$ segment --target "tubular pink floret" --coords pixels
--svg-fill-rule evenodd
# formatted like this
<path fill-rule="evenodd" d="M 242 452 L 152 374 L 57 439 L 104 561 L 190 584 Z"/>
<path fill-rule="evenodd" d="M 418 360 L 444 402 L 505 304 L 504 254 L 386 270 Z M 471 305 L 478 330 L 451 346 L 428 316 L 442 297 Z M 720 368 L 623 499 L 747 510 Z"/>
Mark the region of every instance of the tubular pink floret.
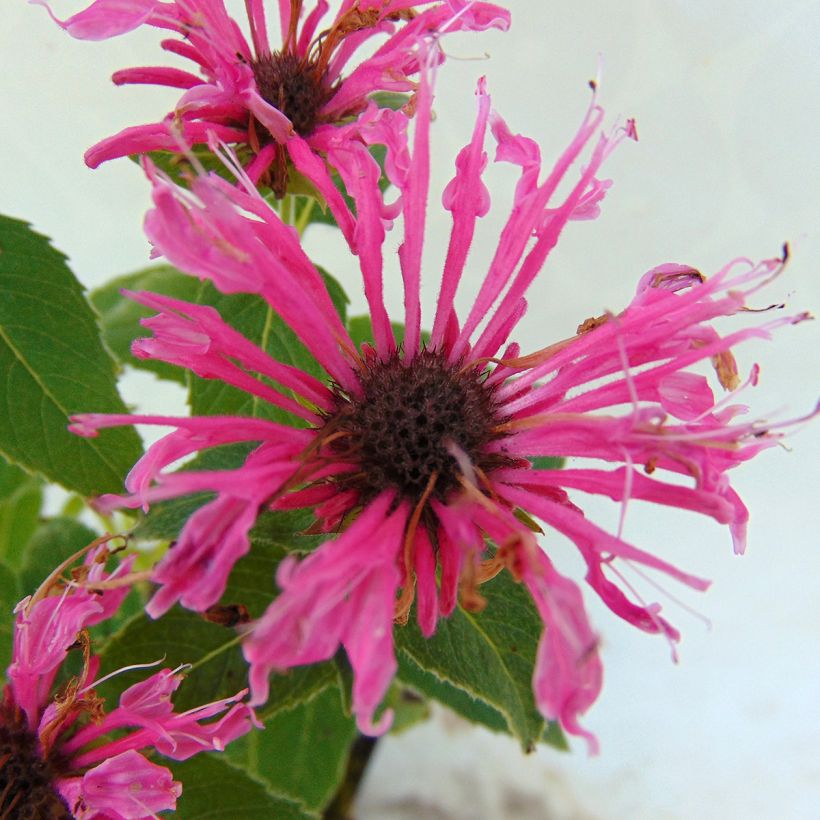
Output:
<path fill-rule="evenodd" d="M 182 784 L 173 780 L 171 772 L 166 768 L 150 761 L 134 750 L 129 750 L 110 758 L 95 766 L 80 777 L 67 778 L 57 782 L 59 790 L 75 817 L 90 820 L 101 817 L 140 818 L 147 817 L 146 812 L 155 813 L 176 808 L 176 801 L 182 793 Z"/>
<path fill-rule="evenodd" d="M 55 569 L 34 595 L 22 600 L 17 608 L 13 652 L 3 710 L 4 719 L 22 712 L 47 770 L 49 760 L 60 759 L 59 772 L 52 775 L 54 787 L 63 797 L 75 818 L 145 817 L 174 807 L 182 789 L 167 768 L 147 760 L 140 751 L 152 750 L 182 760 L 202 750 L 223 749 L 227 743 L 259 725 L 251 708 L 241 701 L 247 689 L 231 697 L 176 714 L 169 698 L 183 679 L 178 670 L 164 669 L 125 690 L 117 707 L 106 715 L 95 689 L 114 675 L 155 664 L 134 665 L 99 678 L 99 658 L 92 654 L 87 628 L 113 616 L 128 591 L 134 556 L 128 556 L 111 570 L 107 568 L 112 537 L 100 538 Z M 83 667 L 74 677 L 62 667 L 71 649 L 81 648 Z M 67 569 L 85 552 L 84 566 L 71 572 L 71 580 L 66 580 Z M 63 673 L 64 681 L 55 689 L 59 671 Z"/>

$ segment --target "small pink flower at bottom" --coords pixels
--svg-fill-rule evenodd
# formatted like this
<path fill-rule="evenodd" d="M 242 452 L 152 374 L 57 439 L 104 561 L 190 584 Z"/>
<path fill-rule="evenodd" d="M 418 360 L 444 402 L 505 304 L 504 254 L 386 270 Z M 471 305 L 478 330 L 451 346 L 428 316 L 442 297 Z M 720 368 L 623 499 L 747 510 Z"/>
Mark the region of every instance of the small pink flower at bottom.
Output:
<path fill-rule="evenodd" d="M 729 482 L 729 471 L 776 443 L 782 435 L 775 425 L 737 420 L 743 408 L 731 402 L 741 383 L 731 348 L 806 318 L 805 314 L 764 320 L 744 306 L 781 269 L 783 260 L 735 260 L 709 279 L 687 265 L 664 264 L 643 275 L 626 309 L 584 321 L 573 336 L 524 356 L 510 336 L 527 309 L 526 293 L 569 221 L 594 219 L 610 184 L 598 172 L 616 144 L 635 135 L 633 124 L 600 133 L 604 113 L 594 98 L 567 149 L 545 175 L 537 143 L 513 132 L 492 108 L 483 80 L 477 89 L 478 115 L 471 140 L 456 157 L 456 175 L 444 191 L 443 206 L 452 215 L 452 234 L 438 281 L 438 301 L 428 342 L 422 344 L 421 283 L 428 189 L 432 87 L 422 80 L 411 141 L 403 113 L 381 111 L 354 124 L 359 141 L 331 140 L 326 147 L 355 201 L 354 229 L 373 342 L 357 347 L 340 321 L 318 272 L 290 230 L 252 189 L 240 190 L 213 175 L 194 180 L 189 193 L 148 166 L 155 206 L 146 219 L 146 230 L 157 251 L 183 270 L 211 281 L 224 293 L 251 292 L 268 301 L 326 371 L 324 381 L 273 359 L 225 323 L 214 309 L 144 292 L 132 297 L 160 313 L 144 322 L 154 336 L 134 343 L 135 356 L 163 360 L 231 385 L 300 419 L 298 428 L 257 418 L 80 415 L 71 428 L 82 436 L 122 424 L 166 425 L 176 428 L 151 447 L 126 478 L 127 496 L 102 498 L 102 505 L 145 507 L 154 501 L 208 490 L 216 497 L 195 512 L 152 575 L 158 588 L 147 609 L 156 618 L 177 602 L 200 612 L 219 601 L 234 563 L 250 549 L 249 529 L 260 510 L 310 508 L 318 531 L 339 533 L 302 560 L 287 558 L 277 570 L 280 593 L 249 630 L 244 646 L 254 703 L 265 702 L 270 673 L 330 658 L 343 646 L 354 670 L 353 709 L 362 732 L 384 732 L 392 716 L 376 714 L 396 668 L 393 625 L 406 623 L 413 603 L 421 631 L 428 638 L 457 605 L 477 611 L 485 604 L 479 586 L 505 568 L 528 589 L 544 624 L 533 675 L 534 698 L 543 715 L 595 746 L 595 739 L 578 721 L 602 689 L 602 663 L 578 586 L 555 568 L 551 549 L 560 536 L 574 543 L 586 565 L 586 583 L 614 613 L 640 629 L 676 641 L 679 633 L 660 615 L 660 606 L 637 597 L 622 570 L 656 571 L 701 591 L 709 585 L 584 516 L 584 494 L 675 507 L 705 515 L 730 528 L 736 552 L 743 549 L 748 512 Z M 404 236 L 397 255 L 404 288 L 403 344 L 397 342 L 383 298 L 385 224 L 396 215 L 361 169 L 371 140 L 390 146 L 385 166 L 400 197 Z M 466 261 L 479 220 L 490 208 L 490 196 L 483 182 L 488 130 L 496 142 L 495 160 L 518 168 L 512 207 L 484 275 L 475 274 L 481 260 Z M 236 470 L 176 471 L 180 457 L 236 441 L 256 444 Z M 455 295 L 470 273 L 477 278 L 475 296 L 459 316 Z M 568 469 L 532 469 L 534 459 L 569 458 Z M 714 325 L 724 316 L 742 323 L 723 336 Z M 728 399 L 716 399 L 715 386 L 730 391 Z"/>
<path fill-rule="evenodd" d="M 66 561 L 44 584 L 35 595 L 20 602 L 16 610 L 13 656 L 0 708 L 0 817 L 67 818 L 127 820 L 154 817 L 157 812 L 174 808 L 183 788 L 167 768 L 147 759 L 142 752 L 155 750 L 175 760 L 183 760 L 201 751 L 220 749 L 258 724 L 251 708 L 240 700 L 246 692 L 182 713 L 175 713 L 170 697 L 183 680 L 179 670 L 164 669 L 123 691 L 116 708 L 107 714 L 96 691 L 100 659 L 92 654 L 87 628 L 113 615 L 128 592 L 128 585 L 116 586 L 133 564 L 133 557 L 126 558 L 111 573 L 105 569 L 109 551 L 103 538 L 89 550 L 82 567 L 73 573 L 73 581 L 65 584 L 58 577 L 74 560 Z M 82 672 L 55 688 L 55 680 L 70 652 L 82 653 Z"/>

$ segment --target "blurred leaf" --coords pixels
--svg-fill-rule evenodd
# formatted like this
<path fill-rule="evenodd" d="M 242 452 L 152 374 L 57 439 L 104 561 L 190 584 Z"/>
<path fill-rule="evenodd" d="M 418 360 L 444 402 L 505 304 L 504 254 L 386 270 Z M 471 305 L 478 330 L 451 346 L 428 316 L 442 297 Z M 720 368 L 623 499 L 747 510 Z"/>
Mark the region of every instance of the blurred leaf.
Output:
<path fill-rule="evenodd" d="M 486 608 L 480 614 L 470 613 L 458 607 L 450 618 L 439 620 L 436 634 L 430 639 L 423 638 L 414 619 L 395 633 L 400 677 L 424 694 L 439 700 L 471 720 L 478 721 L 494 729 L 502 728 L 494 714 L 474 703 L 483 703 L 502 716 L 510 733 L 517 737 L 525 750 L 531 750 L 543 736 L 547 723 L 536 708 L 532 691 L 532 678 L 536 652 L 543 625 L 527 591 L 505 572 L 480 587 L 487 600 Z"/>
<path fill-rule="evenodd" d="M 286 798 L 272 794 L 268 788 L 241 769 L 230 763 L 224 755 L 212 752 L 199 754 L 183 762 L 161 761 L 171 768 L 176 779 L 183 783 L 183 792 L 174 815 L 182 820 L 302 820 L 319 817 Z"/>
<path fill-rule="evenodd" d="M 411 98 L 409 94 L 397 92 L 385 91 L 378 91 L 369 96 L 376 104 L 380 108 L 388 108 L 392 110 L 399 110 L 409 102 Z"/>
<path fill-rule="evenodd" d="M 570 748 L 566 738 L 558 722 L 548 722 L 541 737 L 541 742 L 551 746 L 562 751 L 568 751 Z"/>
<path fill-rule="evenodd" d="M 25 594 L 32 594 L 49 574 L 62 562 L 98 537 L 97 533 L 75 519 L 58 517 L 47 520 L 38 526 L 27 546 L 20 571 L 20 580 Z"/>
<path fill-rule="evenodd" d="M 345 774 L 350 746 L 357 734 L 354 720 L 343 712 L 338 684 L 324 688 L 314 697 L 287 711 L 279 711 L 274 718 L 268 719 L 264 730 L 247 735 L 228 746 L 228 755 L 231 761 L 266 783 L 275 791 L 296 799 L 310 809 L 320 810 L 331 800 Z"/>
<path fill-rule="evenodd" d="M 103 337 L 109 348 L 121 363 L 152 372 L 162 378 L 186 384 L 186 370 L 154 359 L 139 359 L 131 355 L 131 344 L 134 339 L 151 335 L 140 323 L 141 319 L 155 314 L 154 310 L 147 308 L 124 296 L 119 292 L 124 289 L 134 291 L 146 290 L 186 301 L 195 301 L 200 285 L 199 279 L 185 275 L 170 265 L 164 264 L 148 268 L 113 279 L 103 286 L 92 291 L 89 295 L 91 302 L 100 314 Z"/>
<path fill-rule="evenodd" d="M 348 318 L 347 328 L 352 340 L 359 348 L 363 343 L 372 344 L 373 340 L 372 323 L 370 315 L 361 315 Z M 405 329 L 403 324 L 398 322 L 391 322 L 391 325 L 397 345 L 401 345 L 404 341 Z M 422 330 L 420 334 L 421 345 L 425 345 L 430 340 L 430 331 Z"/>
<path fill-rule="evenodd" d="M 13 644 L 13 627 L 15 619 L 13 610 L 17 603 L 24 597 L 21 593 L 16 575 L 4 564 L 0 562 L 0 680 L 4 679 L 7 667 L 11 660 Z"/>
<path fill-rule="evenodd" d="M 385 701 L 385 707 L 393 710 L 394 716 L 390 729 L 390 734 L 399 734 L 421 722 L 426 721 L 430 716 L 430 710 L 429 701 L 417 692 L 414 688 L 403 685 L 401 681 L 395 680 L 391 686 Z"/>
<path fill-rule="evenodd" d="M 43 500 L 43 482 L 37 477 L 32 476 L 0 457 L 0 557 L 12 567 L 18 567 L 24 555 L 26 545 L 36 529 Z"/>
<path fill-rule="evenodd" d="M 76 518 L 84 512 L 87 508 L 84 500 L 79 494 L 71 494 L 65 502 L 61 510 L 61 514 L 65 517 Z"/>
<path fill-rule="evenodd" d="M 196 145 L 191 148 L 187 155 L 174 151 L 159 150 L 148 152 L 147 156 L 154 164 L 158 168 L 166 174 L 176 183 L 186 188 L 190 188 L 189 181 L 198 175 L 198 170 L 192 165 L 189 155 L 207 172 L 213 172 L 232 184 L 236 182 L 234 174 L 226 168 L 223 162 L 204 145 Z M 242 165 L 247 165 L 253 157 L 251 149 L 245 146 L 234 146 L 234 150 Z M 142 163 L 142 155 L 131 155 L 130 159 L 138 164 Z"/>
<path fill-rule="evenodd" d="M 0 216 L 0 288 L 4 294 L 0 304 L 0 373 L 6 398 L 6 412 L 0 415 L 0 450 L 10 461 L 88 496 L 121 489 L 123 477 L 142 451 L 138 436 L 132 428 L 104 430 L 95 438 L 80 438 L 66 430 L 70 414 L 82 412 L 124 413 L 126 409 L 117 392 L 113 361 L 101 342 L 96 318 L 83 293 L 83 289 L 65 263 L 65 257 L 51 246 L 49 240 L 31 230 L 24 222 Z"/>
<path fill-rule="evenodd" d="M 536 456 L 529 459 L 534 469 L 549 470 L 558 469 L 562 469 L 566 463 L 566 459 L 563 457 L 541 456 Z"/>

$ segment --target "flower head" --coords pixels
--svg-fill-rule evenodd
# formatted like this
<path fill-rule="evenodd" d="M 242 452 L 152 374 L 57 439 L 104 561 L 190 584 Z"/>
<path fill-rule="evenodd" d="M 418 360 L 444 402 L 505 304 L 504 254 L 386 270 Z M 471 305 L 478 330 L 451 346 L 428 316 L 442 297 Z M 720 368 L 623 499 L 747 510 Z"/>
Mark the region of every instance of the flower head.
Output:
<path fill-rule="evenodd" d="M 250 42 L 225 7 L 224 0 L 98 0 L 66 20 L 54 20 L 72 35 L 82 39 L 106 39 L 145 25 L 171 31 L 178 37 L 162 41 L 163 49 L 193 62 L 195 73 L 171 67 L 143 67 L 120 70 L 113 75 L 115 84 L 156 84 L 185 90 L 174 111 L 161 122 L 130 127 L 90 148 L 85 160 L 92 168 L 111 158 L 161 149 L 178 150 L 181 138 L 191 144 L 207 142 L 210 133 L 227 142 L 248 146 L 253 158 L 248 169 L 255 180 L 263 179 L 282 197 L 288 186 L 288 161 L 303 172 L 305 148 L 319 151 L 329 128 L 361 113 L 375 91 L 409 92 L 417 87 L 411 78 L 420 71 L 415 47 L 420 36 L 438 32 L 509 27 L 509 12 L 488 3 L 463 0 L 409 2 L 405 0 L 342 0 L 329 23 L 327 0 L 319 0 L 305 17 L 303 0 L 279 0 L 281 44 L 270 41 L 265 0 L 246 0 Z M 356 51 L 380 36 L 385 41 L 355 67 L 349 66 Z M 54 17 L 45 0 L 31 0 L 45 6 Z"/>
<path fill-rule="evenodd" d="M 239 702 L 245 693 L 176 714 L 170 699 L 184 677 L 179 670 L 163 669 L 124 691 L 113 711 L 106 713 L 97 691 L 100 659 L 93 654 L 88 628 L 114 615 L 130 587 L 118 584 L 128 573 L 134 557 L 125 558 L 111 573 L 105 568 L 110 552 L 103 538 L 89 550 L 83 564 L 67 583 L 60 575 L 75 559 L 63 563 L 34 595 L 21 601 L 16 610 L 13 656 L 0 708 L 0 811 L 4 817 L 144 818 L 174 807 L 182 788 L 167 768 L 150 761 L 140 752 L 152 749 L 179 761 L 204 750 L 217 749 L 250 730 L 256 720 L 249 705 Z M 72 652 L 82 655 L 81 672 L 56 687 L 56 682 Z"/>
<path fill-rule="evenodd" d="M 721 335 L 711 322 L 718 317 L 753 318 L 744 301 L 779 271 L 782 261 L 734 261 L 708 279 L 687 265 L 665 264 L 646 273 L 626 310 L 582 322 L 576 335 L 524 356 L 509 336 L 527 309 L 526 292 L 569 221 L 594 218 L 610 183 L 598 177 L 602 163 L 620 141 L 635 134 L 633 124 L 600 133 L 603 113 L 594 98 L 569 146 L 545 177 L 537 143 L 512 133 L 492 107 L 482 80 L 477 90 L 478 114 L 472 138 L 459 154 L 443 203 L 454 221 L 429 340 L 422 344 L 420 285 L 427 201 L 432 88 L 421 82 L 412 140 L 404 113 L 373 110 L 355 125 L 359 139 L 347 142 L 342 128 L 326 146 L 355 200 L 357 214 L 346 217 L 359 242 L 359 260 L 373 328 L 372 342 L 357 349 L 335 312 L 323 283 L 292 232 L 249 187 L 246 193 L 213 176 L 197 178 L 188 193 L 150 169 L 155 207 L 145 222 L 150 240 L 171 262 L 229 292 L 256 292 L 274 307 L 326 371 L 326 382 L 273 360 L 226 324 L 214 309 L 143 292 L 132 297 L 160 312 L 144 323 L 155 335 L 135 342 L 134 355 L 162 359 L 240 388 L 302 419 L 298 428 L 256 418 L 81 415 L 72 422 L 80 435 L 122 424 L 168 425 L 176 428 L 149 449 L 127 478 L 128 496 L 103 499 L 103 504 L 136 506 L 205 489 L 217 495 L 189 518 L 175 546 L 156 567 L 150 613 L 157 617 L 176 602 L 200 611 L 217 602 L 234 562 L 249 549 L 248 530 L 261 509 L 312 508 L 320 531 L 340 532 L 301 561 L 289 556 L 277 569 L 278 596 L 252 627 L 245 642 L 254 703 L 267 699 L 269 672 L 327 659 L 343 645 L 354 669 L 353 708 L 362 731 L 376 733 L 389 726 L 390 714 L 374 717 L 395 670 L 393 624 L 407 621 L 413 601 L 422 632 L 429 637 L 456 605 L 481 610 L 480 584 L 505 569 L 528 588 L 544 624 L 532 685 L 542 714 L 595 743 L 578 721 L 602 687 L 602 665 L 578 586 L 557 570 L 548 553 L 557 534 L 574 542 L 587 565 L 586 581 L 613 612 L 645 631 L 677 639 L 677 632 L 660 614 L 660 605 L 635 598 L 620 574 L 623 567 L 649 568 L 700 590 L 708 584 L 585 518 L 575 492 L 652 502 L 708 515 L 731 529 L 736 551 L 742 551 L 747 514 L 726 472 L 776 442 L 780 434 L 769 425 L 736 421 L 741 407 L 715 399 L 712 382 L 734 391 L 739 382 L 732 346 L 806 317 L 777 318 Z M 491 200 L 482 180 L 488 127 L 496 144 L 495 159 L 520 168 L 513 207 L 470 309 L 461 317 L 454 307 L 478 219 L 487 213 Z M 389 145 L 386 169 L 400 197 L 404 234 L 398 255 L 404 287 L 404 341 L 398 345 L 382 298 L 384 224 L 396 214 L 364 174 L 369 139 Z M 258 442 L 240 468 L 220 471 L 170 471 L 170 464 L 195 451 L 236 441 Z M 534 458 L 573 458 L 569 469 L 533 469 Z M 712 361 L 715 377 L 711 380 L 695 366 Z"/>

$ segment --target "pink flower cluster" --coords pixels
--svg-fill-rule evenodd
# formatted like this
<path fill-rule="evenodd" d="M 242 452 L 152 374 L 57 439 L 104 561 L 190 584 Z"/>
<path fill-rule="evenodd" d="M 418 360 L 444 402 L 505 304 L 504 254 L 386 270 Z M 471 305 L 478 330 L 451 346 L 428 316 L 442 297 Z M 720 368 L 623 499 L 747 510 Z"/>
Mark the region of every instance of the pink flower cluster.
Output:
<path fill-rule="evenodd" d="M 172 32 L 175 37 L 161 41 L 162 49 L 192 62 L 195 73 L 162 65 L 124 69 L 113 74 L 115 84 L 154 84 L 185 90 L 173 112 L 160 122 L 130 127 L 88 149 L 85 162 L 92 168 L 111 158 L 163 149 L 178 151 L 181 139 L 191 144 L 207 142 L 211 134 L 226 142 L 248 145 L 254 154 L 248 171 L 255 180 L 266 179 L 282 197 L 288 186 L 288 161 L 301 173 L 316 167 L 317 154 L 332 137 L 335 125 L 363 111 L 374 91 L 409 92 L 417 86 L 411 78 L 420 71 L 416 45 L 420 37 L 432 33 L 509 27 L 509 13 L 495 5 L 471 0 L 342 0 L 327 28 L 321 28 L 330 8 L 327 0 L 320 0 L 302 20 L 303 0 L 278 0 L 281 43 L 278 47 L 269 40 L 265 0 L 246 0 L 250 42 L 226 9 L 224 0 L 99 0 L 65 20 L 57 20 L 44 0 L 31 0 L 46 7 L 55 21 L 76 38 L 98 40 L 116 36 L 145 25 Z M 375 37 L 385 39 L 370 56 L 351 69 L 350 64 L 357 51 L 370 46 Z"/>
<path fill-rule="evenodd" d="M 0 796 L 2 816 L 17 816 L 14 811 L 35 811 L 24 816 L 131 819 L 154 817 L 157 812 L 174 808 L 182 787 L 167 768 L 149 760 L 144 753 L 155 750 L 174 760 L 184 760 L 204 750 L 222 750 L 226 744 L 258 725 L 252 709 L 242 701 L 244 692 L 178 714 L 170 699 L 184 677 L 180 670 L 163 669 L 124 690 L 115 709 L 106 713 L 96 688 L 111 675 L 99 679 L 100 658 L 92 653 L 88 629 L 114 616 L 130 587 L 115 584 L 132 568 L 133 556 L 124 559 L 111 573 L 105 568 L 110 553 L 104 542 L 91 549 L 71 582 L 62 582 L 60 575 L 72 561 L 60 565 L 34 596 L 22 600 L 16 609 L 13 656 L 0 709 L 0 741 L 9 757 L 0 762 L 0 773 L 7 787 Z M 65 664 L 72 653 L 82 657 L 81 672 L 67 679 Z"/>
<path fill-rule="evenodd" d="M 292 228 L 282 222 L 236 165 L 241 184 L 235 188 L 216 175 L 200 175 L 186 191 L 146 163 L 155 201 L 145 229 L 156 250 L 182 270 L 212 282 L 222 293 L 257 293 L 289 325 L 328 375 L 325 381 L 275 360 L 224 322 L 215 309 L 144 292 L 130 295 L 159 314 L 143 323 L 154 335 L 134 343 L 134 356 L 163 360 L 233 386 L 294 415 L 300 427 L 243 417 L 75 416 L 73 431 L 90 437 L 102 428 L 132 423 L 174 427 L 149 450 L 127 477 L 128 496 L 102 498 L 104 506 L 146 507 L 155 501 L 207 490 L 216 497 L 194 513 L 152 577 L 159 586 L 147 610 L 157 618 L 176 602 L 200 612 L 218 601 L 235 562 L 251 548 L 247 533 L 262 509 L 310 508 L 324 532 L 341 532 L 303 560 L 287 558 L 276 573 L 280 594 L 249 630 L 243 647 L 249 663 L 253 704 L 267 700 L 269 673 L 330 658 L 343 646 L 354 669 L 353 708 L 361 731 L 378 734 L 390 725 L 390 713 L 376 714 L 395 671 L 394 624 L 406 622 L 412 605 L 424 636 L 458 604 L 477 611 L 484 605 L 479 586 L 504 569 L 527 587 L 544 624 L 533 676 L 534 699 L 544 716 L 596 744 L 578 720 L 599 694 L 603 677 L 597 638 L 588 621 L 578 585 L 558 571 L 548 554 L 557 535 L 573 541 L 587 566 L 586 583 L 616 615 L 647 632 L 679 637 L 654 604 L 636 598 L 620 572 L 625 565 L 651 569 L 699 590 L 708 584 L 603 528 L 584 516 L 576 492 L 688 509 L 729 527 L 737 552 L 743 551 L 747 511 L 729 482 L 728 471 L 775 443 L 781 434 L 771 425 L 740 420 L 734 393 L 758 380 L 755 367 L 742 386 L 731 348 L 807 317 L 803 314 L 753 322 L 745 302 L 778 273 L 784 260 L 735 260 L 709 278 L 686 265 L 664 264 L 643 275 L 626 310 L 585 321 L 574 336 L 525 355 L 510 337 L 527 309 L 527 292 L 569 221 L 594 219 L 610 183 L 598 175 L 607 156 L 625 138 L 635 138 L 633 123 L 601 133 L 603 112 L 594 99 L 566 150 L 546 171 L 535 141 L 513 133 L 492 107 L 483 80 L 477 90 L 478 113 L 471 140 L 460 152 L 442 203 L 453 219 L 429 341 L 422 345 L 421 273 L 428 204 L 430 126 L 437 50 L 422 43 L 418 59 L 426 64 L 415 99 L 414 133 L 405 113 L 370 107 L 355 121 L 322 133 L 324 156 L 337 170 L 356 206 L 330 196 L 327 203 L 358 261 L 373 328 L 372 344 L 356 347 L 334 308 L 323 281 Z M 491 207 L 484 181 L 488 130 L 495 144 L 495 160 L 518 168 L 513 206 L 466 315 L 458 316 L 455 294 L 466 283 L 467 259 L 478 222 Z M 404 228 L 398 258 L 404 295 L 404 341 L 398 345 L 384 301 L 385 236 L 399 215 Z M 243 464 L 232 470 L 174 470 L 179 458 L 236 441 L 257 443 Z M 379 168 L 367 149 L 375 142 L 387 146 L 386 172 L 399 197 L 389 203 L 378 190 Z M 570 458 L 569 469 L 533 470 L 534 458 Z M 741 327 L 722 335 L 712 322 L 722 316 L 740 319 Z M 306 163 L 300 169 L 319 189 L 324 171 Z M 711 361 L 714 379 L 697 366 Z M 545 524 L 541 540 L 531 519 Z M 714 386 L 731 391 L 718 400 Z"/>

